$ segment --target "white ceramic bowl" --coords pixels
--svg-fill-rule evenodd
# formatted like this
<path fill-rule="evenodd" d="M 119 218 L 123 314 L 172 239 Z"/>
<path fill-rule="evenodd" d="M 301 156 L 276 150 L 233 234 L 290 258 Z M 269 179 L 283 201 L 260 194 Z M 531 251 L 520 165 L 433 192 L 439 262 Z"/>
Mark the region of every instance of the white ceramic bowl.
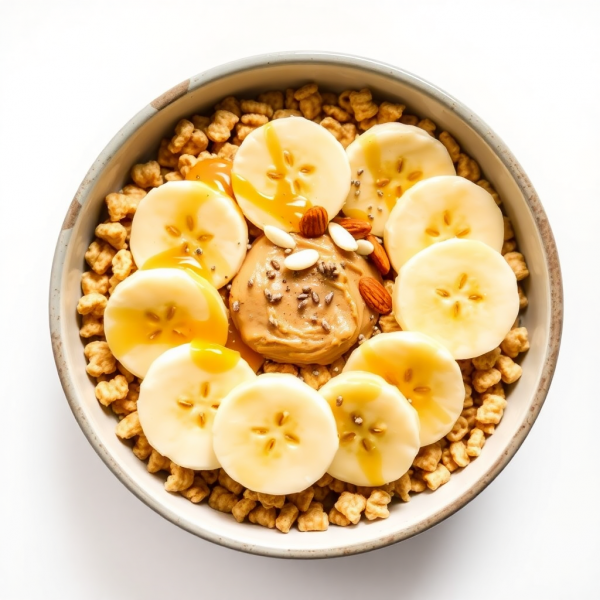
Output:
<path fill-rule="evenodd" d="M 508 149 L 492 130 L 467 108 L 431 84 L 397 68 L 370 60 L 338 54 L 293 52 L 251 57 L 209 70 L 172 88 L 143 109 L 113 138 L 90 169 L 69 207 L 57 245 L 52 274 L 50 296 L 50 324 L 55 359 L 64 390 L 76 419 L 93 447 L 111 470 L 142 501 L 175 524 L 203 538 L 238 550 L 278 557 L 328 557 L 351 554 L 385 546 L 422 532 L 457 511 L 486 487 L 508 463 L 532 427 L 548 391 L 558 355 L 562 323 L 562 291 L 560 270 L 555 244 L 545 213 L 526 175 Z M 148 474 L 146 467 L 115 434 L 115 417 L 95 400 L 93 383 L 86 375 L 82 341 L 79 336 L 76 307 L 80 294 L 80 276 L 85 267 L 83 256 L 92 238 L 106 195 L 123 187 L 133 164 L 151 158 L 161 138 L 168 134 L 180 118 L 209 109 L 221 98 L 231 94 L 243 97 L 266 90 L 298 86 L 312 80 L 333 91 L 368 87 L 380 98 L 400 101 L 418 114 L 429 118 L 455 136 L 463 148 L 479 162 L 485 175 L 504 199 L 504 208 L 512 220 L 520 247 L 526 257 L 531 275 L 525 285 L 530 304 L 522 319 L 530 332 L 531 348 L 522 359 L 523 376 L 511 391 L 504 418 L 479 458 L 434 493 L 424 492 L 407 504 L 393 504 L 389 518 L 348 528 L 332 527 L 325 533 L 307 535 L 294 530 L 287 535 L 249 524 L 240 525 L 229 516 L 165 492 L 161 478 Z"/>

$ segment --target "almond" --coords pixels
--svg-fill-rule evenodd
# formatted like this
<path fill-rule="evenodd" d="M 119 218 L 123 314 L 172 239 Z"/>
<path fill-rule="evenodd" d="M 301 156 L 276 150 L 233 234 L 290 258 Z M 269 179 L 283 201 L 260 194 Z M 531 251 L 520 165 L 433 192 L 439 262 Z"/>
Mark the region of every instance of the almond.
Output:
<path fill-rule="evenodd" d="M 361 239 L 371 232 L 371 226 L 368 222 L 359 219 L 343 217 L 338 217 L 333 220 L 339 224 L 343 227 L 350 232 L 355 239 Z"/>
<path fill-rule="evenodd" d="M 362 277 L 359 281 L 359 291 L 365 302 L 371 309 L 381 314 L 389 314 L 392 310 L 392 298 L 388 291 L 376 279 L 369 277 Z"/>
<path fill-rule="evenodd" d="M 327 230 L 329 220 L 327 212 L 323 207 L 318 206 L 314 206 L 305 213 L 300 220 L 299 227 L 301 235 L 306 238 L 312 238 L 322 236 Z"/>
<path fill-rule="evenodd" d="M 391 267 L 390 262 L 384 247 L 380 244 L 375 236 L 371 234 L 366 236 L 366 240 L 370 242 L 373 245 L 374 251 L 368 256 L 382 275 L 387 275 L 389 272 Z"/>

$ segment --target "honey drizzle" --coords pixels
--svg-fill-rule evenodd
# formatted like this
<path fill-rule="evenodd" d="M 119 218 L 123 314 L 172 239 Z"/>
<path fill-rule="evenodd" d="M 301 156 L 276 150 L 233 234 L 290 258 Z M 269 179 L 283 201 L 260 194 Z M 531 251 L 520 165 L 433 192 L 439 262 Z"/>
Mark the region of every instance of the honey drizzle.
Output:
<path fill-rule="evenodd" d="M 206 342 L 200 339 L 194 339 L 190 345 L 190 351 L 192 359 L 197 366 L 203 370 L 216 374 L 225 372 L 235 367 L 240 359 L 240 353 L 217 344 Z M 208 388 L 202 393 L 203 397 L 208 395 Z"/>
<path fill-rule="evenodd" d="M 234 198 L 231 173 L 232 165 L 231 161 L 215 157 L 199 160 L 195 165 L 188 170 L 185 179 L 193 181 L 201 181 L 210 187 L 226 194 L 232 198 Z"/>

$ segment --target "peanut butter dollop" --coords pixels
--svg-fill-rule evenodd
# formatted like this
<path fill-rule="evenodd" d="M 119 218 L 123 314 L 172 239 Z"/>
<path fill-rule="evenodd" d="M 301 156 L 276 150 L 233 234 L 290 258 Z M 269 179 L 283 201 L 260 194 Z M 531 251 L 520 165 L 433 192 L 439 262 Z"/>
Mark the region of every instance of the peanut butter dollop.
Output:
<path fill-rule="evenodd" d="M 263 236 L 255 241 L 240 271 L 233 281 L 229 300 L 232 318 L 245 344 L 268 359 L 283 363 L 329 365 L 357 343 L 359 335 L 370 337 L 378 315 L 365 304 L 358 289 L 359 279 L 364 275 L 382 281 L 378 271 L 364 258 L 353 252 L 346 252 L 337 247 L 328 235 L 310 239 L 293 234 L 297 244 L 295 252 L 305 249 L 316 249 L 319 253 L 319 261 L 313 267 L 300 271 L 290 271 L 283 264 L 287 256 L 282 248 L 276 246 Z"/>

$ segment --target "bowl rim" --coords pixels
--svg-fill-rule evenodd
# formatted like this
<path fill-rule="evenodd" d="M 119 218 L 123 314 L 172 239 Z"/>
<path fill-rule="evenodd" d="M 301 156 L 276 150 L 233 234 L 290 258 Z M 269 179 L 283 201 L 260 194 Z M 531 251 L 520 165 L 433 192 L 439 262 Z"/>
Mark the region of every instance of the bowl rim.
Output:
<path fill-rule="evenodd" d="M 514 456 L 535 422 L 547 395 L 556 367 L 560 346 L 563 322 L 563 285 L 556 243 L 546 215 L 538 196 L 521 166 L 505 144 L 488 125 L 463 104 L 439 88 L 419 77 L 399 68 L 376 60 L 343 53 L 316 51 L 288 51 L 257 55 L 232 61 L 212 68 L 184 81 L 162 94 L 141 110 L 120 129 L 101 152 L 82 181 L 68 210 L 57 242 L 51 271 L 49 309 L 50 331 L 54 358 L 63 390 L 75 418 L 92 447 L 112 472 L 128 489 L 153 510 L 176 525 L 204 539 L 232 549 L 269 557 L 290 558 L 325 558 L 355 554 L 391 545 L 423 532 L 449 517 L 481 493 L 499 474 Z M 401 82 L 438 101 L 472 127 L 505 166 L 517 184 L 530 210 L 541 239 L 544 257 L 549 273 L 550 313 L 548 321 L 548 345 L 546 349 L 538 388 L 531 403 L 528 415 L 517 432 L 509 441 L 504 452 L 471 487 L 450 504 L 442 508 L 429 519 L 369 542 L 362 542 L 338 548 L 288 550 L 244 543 L 232 538 L 225 538 L 205 530 L 200 525 L 183 520 L 173 511 L 139 488 L 120 468 L 113 457 L 96 436 L 91 425 L 85 417 L 63 353 L 61 330 L 60 293 L 65 258 L 71 230 L 75 224 L 83 204 L 89 201 L 88 193 L 110 157 L 121 147 L 130 136 L 162 109 L 181 97 L 211 82 L 247 70 L 275 65 L 306 64 L 310 63 L 347 67 L 375 73 Z"/>

